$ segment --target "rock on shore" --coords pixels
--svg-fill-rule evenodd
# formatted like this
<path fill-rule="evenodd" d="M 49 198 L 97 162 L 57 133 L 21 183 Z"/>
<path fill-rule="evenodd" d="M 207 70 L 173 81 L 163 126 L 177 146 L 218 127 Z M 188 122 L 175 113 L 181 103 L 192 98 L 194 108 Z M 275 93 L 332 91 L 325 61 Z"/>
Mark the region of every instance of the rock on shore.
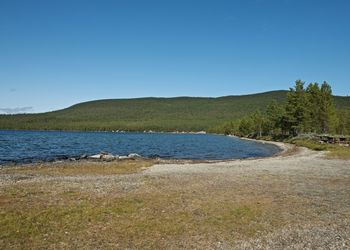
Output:
<path fill-rule="evenodd" d="M 89 156 L 80 159 L 84 159 L 86 158 L 92 160 L 112 161 L 117 160 L 134 159 L 132 160 L 141 159 L 144 158 L 140 155 L 135 153 L 132 153 L 126 156 L 113 155 L 113 154 L 106 152 L 101 152 L 101 153 Z"/>

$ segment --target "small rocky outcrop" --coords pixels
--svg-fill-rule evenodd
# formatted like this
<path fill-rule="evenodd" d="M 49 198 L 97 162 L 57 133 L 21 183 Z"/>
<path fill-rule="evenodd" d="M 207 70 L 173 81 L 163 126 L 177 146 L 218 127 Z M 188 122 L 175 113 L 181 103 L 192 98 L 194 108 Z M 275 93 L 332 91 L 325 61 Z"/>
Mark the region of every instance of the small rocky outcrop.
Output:
<path fill-rule="evenodd" d="M 88 157 L 88 155 L 84 154 L 80 156 L 79 159 L 87 159 Z"/>
<path fill-rule="evenodd" d="M 143 157 L 141 156 L 140 155 L 135 153 L 132 153 L 127 156 L 129 159 L 140 159 Z"/>
<path fill-rule="evenodd" d="M 91 160 L 114 161 L 115 160 L 123 160 L 130 159 L 134 160 L 138 159 L 142 159 L 144 158 L 140 155 L 135 153 L 128 154 L 130 155 L 124 156 L 114 155 L 107 152 L 101 152 L 101 153 L 94 155 L 84 157 Z M 79 158 L 82 159 L 82 157 Z"/>
<path fill-rule="evenodd" d="M 96 159 L 94 160 L 101 159 L 102 158 L 102 154 L 95 154 L 97 155 L 93 155 L 86 157 L 89 159 Z"/>
<path fill-rule="evenodd" d="M 105 161 L 112 161 L 116 160 L 116 156 L 115 156 L 111 154 L 103 154 L 101 157 L 102 160 Z"/>

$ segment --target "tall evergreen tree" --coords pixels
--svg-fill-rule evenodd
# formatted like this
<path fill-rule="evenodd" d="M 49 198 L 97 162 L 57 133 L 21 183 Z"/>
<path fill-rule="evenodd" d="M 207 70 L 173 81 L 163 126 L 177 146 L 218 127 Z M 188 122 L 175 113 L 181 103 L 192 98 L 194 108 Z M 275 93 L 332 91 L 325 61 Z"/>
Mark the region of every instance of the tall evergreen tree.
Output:
<path fill-rule="evenodd" d="M 336 128 L 336 133 L 344 135 L 345 134 L 350 134 L 350 109 L 342 109 L 344 110 L 339 110 L 338 109 L 336 123 L 337 121 Z"/>
<path fill-rule="evenodd" d="M 249 117 L 243 117 L 240 121 L 240 123 L 238 129 L 240 136 L 248 136 L 254 131 L 254 127 L 252 119 Z"/>
<path fill-rule="evenodd" d="M 264 125 L 265 120 L 263 115 L 262 114 L 260 110 L 256 110 L 251 116 L 251 119 L 253 123 L 253 128 L 254 130 L 260 138 L 262 136 Z"/>
<path fill-rule="evenodd" d="M 321 132 L 323 133 L 327 133 L 332 132 L 333 128 L 334 128 L 335 116 L 335 110 L 332 93 L 331 86 L 325 81 L 324 81 L 320 89 L 320 94 L 321 96 L 319 105 L 320 109 L 319 119 L 320 119 Z"/>
<path fill-rule="evenodd" d="M 304 87 L 305 83 L 298 79 L 295 83 L 295 87 L 290 89 L 287 95 L 286 112 L 286 117 L 289 133 L 295 136 L 304 131 L 309 121 L 308 113 L 307 109 L 308 105 L 308 102 Z"/>
<path fill-rule="evenodd" d="M 278 104 L 276 100 L 274 100 L 267 106 L 266 113 L 266 120 L 267 118 L 266 125 L 266 129 L 268 133 L 270 135 L 279 133 L 282 128 L 282 122 L 284 114 L 284 107 Z"/>
<path fill-rule="evenodd" d="M 308 106 L 307 110 L 309 118 L 308 131 L 310 131 L 316 133 L 321 131 L 320 120 L 320 113 L 321 93 L 320 88 L 318 83 L 310 83 L 306 89 L 307 96 L 308 100 Z"/>

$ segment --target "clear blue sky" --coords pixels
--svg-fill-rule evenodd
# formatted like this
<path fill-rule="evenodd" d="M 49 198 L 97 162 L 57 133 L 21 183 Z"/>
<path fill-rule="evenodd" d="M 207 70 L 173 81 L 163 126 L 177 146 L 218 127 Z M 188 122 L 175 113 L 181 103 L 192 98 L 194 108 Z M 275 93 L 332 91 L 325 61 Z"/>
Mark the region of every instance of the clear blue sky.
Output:
<path fill-rule="evenodd" d="M 96 1 L 52 0 L 35 1 L 0 0 L 0 109 L 4 112 L 39 112 L 63 108 L 82 101 L 109 98 L 124 98 L 150 96 L 216 96 L 246 94 L 279 89 L 287 89 L 299 78 L 307 82 L 327 80 L 331 84 L 335 95 L 350 95 L 350 0 L 325 0 L 243 0 L 239 1 L 173 0 L 126 0 Z"/>

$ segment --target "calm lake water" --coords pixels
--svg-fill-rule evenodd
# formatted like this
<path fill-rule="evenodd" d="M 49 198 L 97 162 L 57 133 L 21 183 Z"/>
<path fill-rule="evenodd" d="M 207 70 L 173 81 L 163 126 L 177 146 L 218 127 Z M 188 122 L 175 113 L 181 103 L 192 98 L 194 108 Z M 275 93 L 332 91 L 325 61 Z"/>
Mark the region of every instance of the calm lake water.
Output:
<path fill-rule="evenodd" d="M 258 143 L 220 135 L 186 134 L 156 133 L 123 133 L 101 132 L 70 132 L 48 131 L 4 131 L 0 130 L 0 164 L 17 163 L 27 163 L 41 161 L 52 161 L 70 158 L 80 156 L 84 154 L 91 155 L 105 151 L 119 155 L 127 155 L 131 153 L 136 153 L 146 157 L 154 158 L 158 157 L 166 159 L 219 160 L 270 156 L 280 151 L 279 148 L 273 145 Z"/>

